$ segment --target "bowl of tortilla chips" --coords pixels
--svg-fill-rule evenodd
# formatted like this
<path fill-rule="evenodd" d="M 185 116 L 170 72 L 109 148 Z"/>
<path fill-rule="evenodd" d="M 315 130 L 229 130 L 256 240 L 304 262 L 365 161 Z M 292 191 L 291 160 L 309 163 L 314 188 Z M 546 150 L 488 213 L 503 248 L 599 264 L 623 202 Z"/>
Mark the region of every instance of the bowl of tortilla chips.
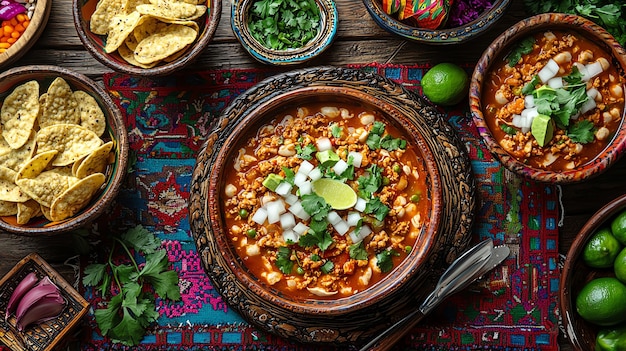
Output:
<path fill-rule="evenodd" d="M 166 75 L 181 69 L 198 58 L 213 38 L 221 16 L 221 0 L 161 0 L 153 2 L 122 0 L 73 0 L 73 19 L 80 40 L 94 58 L 116 71 L 128 74 L 146 76 L 155 76 Z"/>
<path fill-rule="evenodd" d="M 119 191 L 126 173 L 128 154 L 128 138 L 122 115 L 106 91 L 92 80 L 81 74 L 57 66 L 22 66 L 0 73 L 0 229 L 19 234 L 34 235 L 50 235 L 69 231 L 85 226 L 97 218 L 111 205 Z"/>

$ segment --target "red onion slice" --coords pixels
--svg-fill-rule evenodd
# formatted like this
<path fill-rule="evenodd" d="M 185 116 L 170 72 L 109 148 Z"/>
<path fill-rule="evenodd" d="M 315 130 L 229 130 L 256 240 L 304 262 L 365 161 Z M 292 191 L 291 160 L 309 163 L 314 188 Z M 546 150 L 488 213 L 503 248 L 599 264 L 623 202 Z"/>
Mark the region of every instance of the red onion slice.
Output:
<path fill-rule="evenodd" d="M 0 20 L 4 21 L 5 20 L 9 20 L 13 18 L 17 15 L 21 13 L 25 13 L 27 10 L 22 4 L 16 3 L 10 3 L 1 7 L 0 8 Z"/>

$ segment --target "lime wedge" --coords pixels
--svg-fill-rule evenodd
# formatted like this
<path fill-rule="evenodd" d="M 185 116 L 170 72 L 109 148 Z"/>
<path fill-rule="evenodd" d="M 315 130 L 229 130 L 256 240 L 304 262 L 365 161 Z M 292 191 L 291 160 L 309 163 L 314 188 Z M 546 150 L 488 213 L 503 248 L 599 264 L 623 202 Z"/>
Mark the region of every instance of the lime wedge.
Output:
<path fill-rule="evenodd" d="M 542 147 L 546 145 L 553 138 L 554 130 L 554 123 L 550 117 L 546 115 L 540 114 L 533 118 L 531 126 L 531 133 L 536 139 L 538 144 Z"/>
<path fill-rule="evenodd" d="M 322 178 L 312 182 L 312 191 L 319 196 L 323 198 L 334 210 L 344 210 L 353 207 L 357 201 L 357 195 L 353 189 L 348 185 L 337 180 L 326 178 Z"/>

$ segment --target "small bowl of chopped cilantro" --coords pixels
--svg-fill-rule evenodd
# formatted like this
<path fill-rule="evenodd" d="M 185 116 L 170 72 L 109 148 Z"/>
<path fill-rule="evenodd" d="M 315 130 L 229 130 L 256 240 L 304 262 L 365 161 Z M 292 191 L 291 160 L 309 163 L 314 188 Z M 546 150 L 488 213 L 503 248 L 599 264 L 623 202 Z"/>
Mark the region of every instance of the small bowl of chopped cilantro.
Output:
<path fill-rule="evenodd" d="M 511 171 L 537 181 L 563 184 L 584 181 L 603 172 L 621 157 L 626 146 L 626 130 L 624 126 L 626 79 L 626 51 L 606 30 L 593 22 L 580 16 L 560 13 L 547 13 L 522 20 L 497 37 L 484 53 L 475 67 L 470 84 L 470 106 L 474 121 L 483 140 L 493 156 Z"/>
<path fill-rule="evenodd" d="M 503 16 L 511 1 L 507 0 L 440 0 L 436 1 L 430 0 L 362 0 L 374 21 L 382 28 L 391 33 L 412 41 L 426 44 L 445 45 L 461 43 L 474 38 L 485 32 Z"/>
<path fill-rule="evenodd" d="M 235 35 L 245 49 L 257 60 L 263 63 L 273 65 L 290 65 L 297 64 L 310 60 L 325 51 L 331 44 L 336 34 L 338 23 L 338 13 L 334 0 L 305 0 L 297 1 L 275 0 L 238 0 L 233 2 L 231 10 L 231 26 Z"/>

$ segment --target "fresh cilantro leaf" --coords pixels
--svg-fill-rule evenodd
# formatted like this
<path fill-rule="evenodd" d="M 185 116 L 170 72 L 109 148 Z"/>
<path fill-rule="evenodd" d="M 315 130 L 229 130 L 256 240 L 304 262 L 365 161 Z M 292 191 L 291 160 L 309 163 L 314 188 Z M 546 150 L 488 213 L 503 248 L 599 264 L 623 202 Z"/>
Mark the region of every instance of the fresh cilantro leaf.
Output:
<path fill-rule="evenodd" d="M 293 269 L 294 263 L 291 259 L 291 251 L 288 247 L 282 246 L 284 247 L 279 247 L 277 253 L 276 264 L 280 271 L 285 274 L 291 274 Z M 308 236 L 308 234 L 304 236 Z"/>
<path fill-rule="evenodd" d="M 315 194 L 311 193 L 312 194 L 306 194 L 301 197 L 301 204 L 304 210 L 316 221 L 323 221 L 331 210 L 331 207 L 326 202 L 323 198 Z"/>
<path fill-rule="evenodd" d="M 282 169 L 285 174 L 284 181 L 288 182 L 289 184 L 294 185 L 295 177 L 295 172 L 292 170 L 286 167 L 282 167 Z"/>
<path fill-rule="evenodd" d="M 582 120 L 569 127 L 567 134 L 570 139 L 574 142 L 583 144 L 593 142 L 595 138 L 594 134 L 595 130 L 595 126 L 591 121 L 587 120 Z"/>
<path fill-rule="evenodd" d="M 180 300 L 180 289 L 178 285 L 179 280 L 176 271 L 170 270 L 168 269 L 169 261 L 164 250 L 161 250 L 146 257 L 146 263 L 144 267 L 140 272 L 139 276 L 145 277 L 153 286 L 157 294 L 163 298 L 174 300 Z"/>
<path fill-rule="evenodd" d="M 161 245 L 161 241 L 145 228 L 141 225 L 137 225 L 124 233 L 121 237 L 124 242 L 131 247 L 137 251 L 143 252 L 147 254 L 155 252 Z"/>
<path fill-rule="evenodd" d="M 530 82 L 529 82 L 522 88 L 521 93 L 524 95 L 528 95 L 532 94 L 536 87 L 541 81 L 538 75 L 534 75 Z"/>
<path fill-rule="evenodd" d="M 407 144 L 406 140 L 398 138 L 394 138 L 389 135 L 385 135 L 380 141 L 380 147 L 387 150 L 391 151 L 401 149 L 405 149 Z"/>
<path fill-rule="evenodd" d="M 373 214 L 376 219 L 380 221 L 383 221 L 385 217 L 386 217 L 390 210 L 378 197 L 377 197 L 368 201 L 365 208 L 364 212 L 367 214 Z"/>
<path fill-rule="evenodd" d="M 394 250 L 390 249 L 391 250 L 385 250 L 381 252 L 376 255 L 377 261 L 376 265 L 380 268 L 381 272 L 385 273 L 391 271 L 393 268 L 393 264 L 392 257 L 397 256 L 399 256 L 399 253 Z"/>
<path fill-rule="evenodd" d="M 506 134 L 513 135 L 517 134 L 517 129 L 506 124 L 500 124 L 499 126 L 501 130 L 505 132 Z"/>
<path fill-rule="evenodd" d="M 535 41 L 534 37 L 528 37 L 517 44 L 507 56 L 506 59 L 508 62 L 508 66 L 512 67 L 516 65 L 524 54 L 528 54 L 532 52 Z"/>
<path fill-rule="evenodd" d="M 329 260 L 330 261 L 326 261 L 320 268 L 321 271 L 326 274 L 331 273 L 334 267 L 334 263 L 333 262 Z"/>
<path fill-rule="evenodd" d="M 362 241 L 358 243 L 350 245 L 349 248 L 349 254 L 350 258 L 358 260 L 367 260 L 368 258 L 368 254 L 366 250 L 365 249 L 364 244 Z"/>
<path fill-rule="evenodd" d="M 115 327 L 120 322 L 121 318 L 119 314 L 119 311 L 122 305 L 123 299 L 123 294 L 117 294 L 110 299 L 108 303 L 106 308 L 102 309 L 96 309 L 94 312 L 94 316 L 102 334 L 107 335 L 109 331 Z"/>
<path fill-rule="evenodd" d="M 96 286 L 101 282 L 106 270 L 107 265 L 103 264 L 95 263 L 87 266 L 84 271 L 85 276 L 83 277 L 82 281 L 85 286 Z"/>
<path fill-rule="evenodd" d="M 310 228 L 306 235 L 301 236 L 298 243 L 300 246 L 307 247 L 318 246 L 323 252 L 334 242 L 331 235 L 327 229 L 327 222 L 323 221 L 312 221 L 310 224 Z"/>
<path fill-rule="evenodd" d="M 330 128 L 332 136 L 336 138 L 341 138 L 342 134 L 343 134 L 343 130 L 338 124 L 334 123 L 333 123 Z"/>
<path fill-rule="evenodd" d="M 406 149 L 406 140 L 398 138 L 394 138 L 390 135 L 384 135 L 385 128 L 385 124 L 379 121 L 375 121 L 373 124 L 366 141 L 367 146 L 372 150 L 376 150 L 382 148 L 391 151 L 399 149 Z"/>
<path fill-rule="evenodd" d="M 312 144 L 308 144 L 303 147 L 299 144 L 296 144 L 295 149 L 296 147 L 296 152 L 298 157 L 306 160 L 311 160 L 313 157 L 313 155 L 316 151 L 316 146 Z"/>
<path fill-rule="evenodd" d="M 312 254 L 311 257 L 310 257 L 313 262 L 316 262 L 320 260 L 321 259 L 319 255 L 315 254 Z"/>
<path fill-rule="evenodd" d="M 375 164 L 370 166 L 367 170 L 367 175 L 360 176 L 357 181 L 358 185 L 357 189 L 360 197 L 366 199 L 371 198 L 372 194 L 376 192 L 381 187 L 382 183 L 382 169 Z"/>

